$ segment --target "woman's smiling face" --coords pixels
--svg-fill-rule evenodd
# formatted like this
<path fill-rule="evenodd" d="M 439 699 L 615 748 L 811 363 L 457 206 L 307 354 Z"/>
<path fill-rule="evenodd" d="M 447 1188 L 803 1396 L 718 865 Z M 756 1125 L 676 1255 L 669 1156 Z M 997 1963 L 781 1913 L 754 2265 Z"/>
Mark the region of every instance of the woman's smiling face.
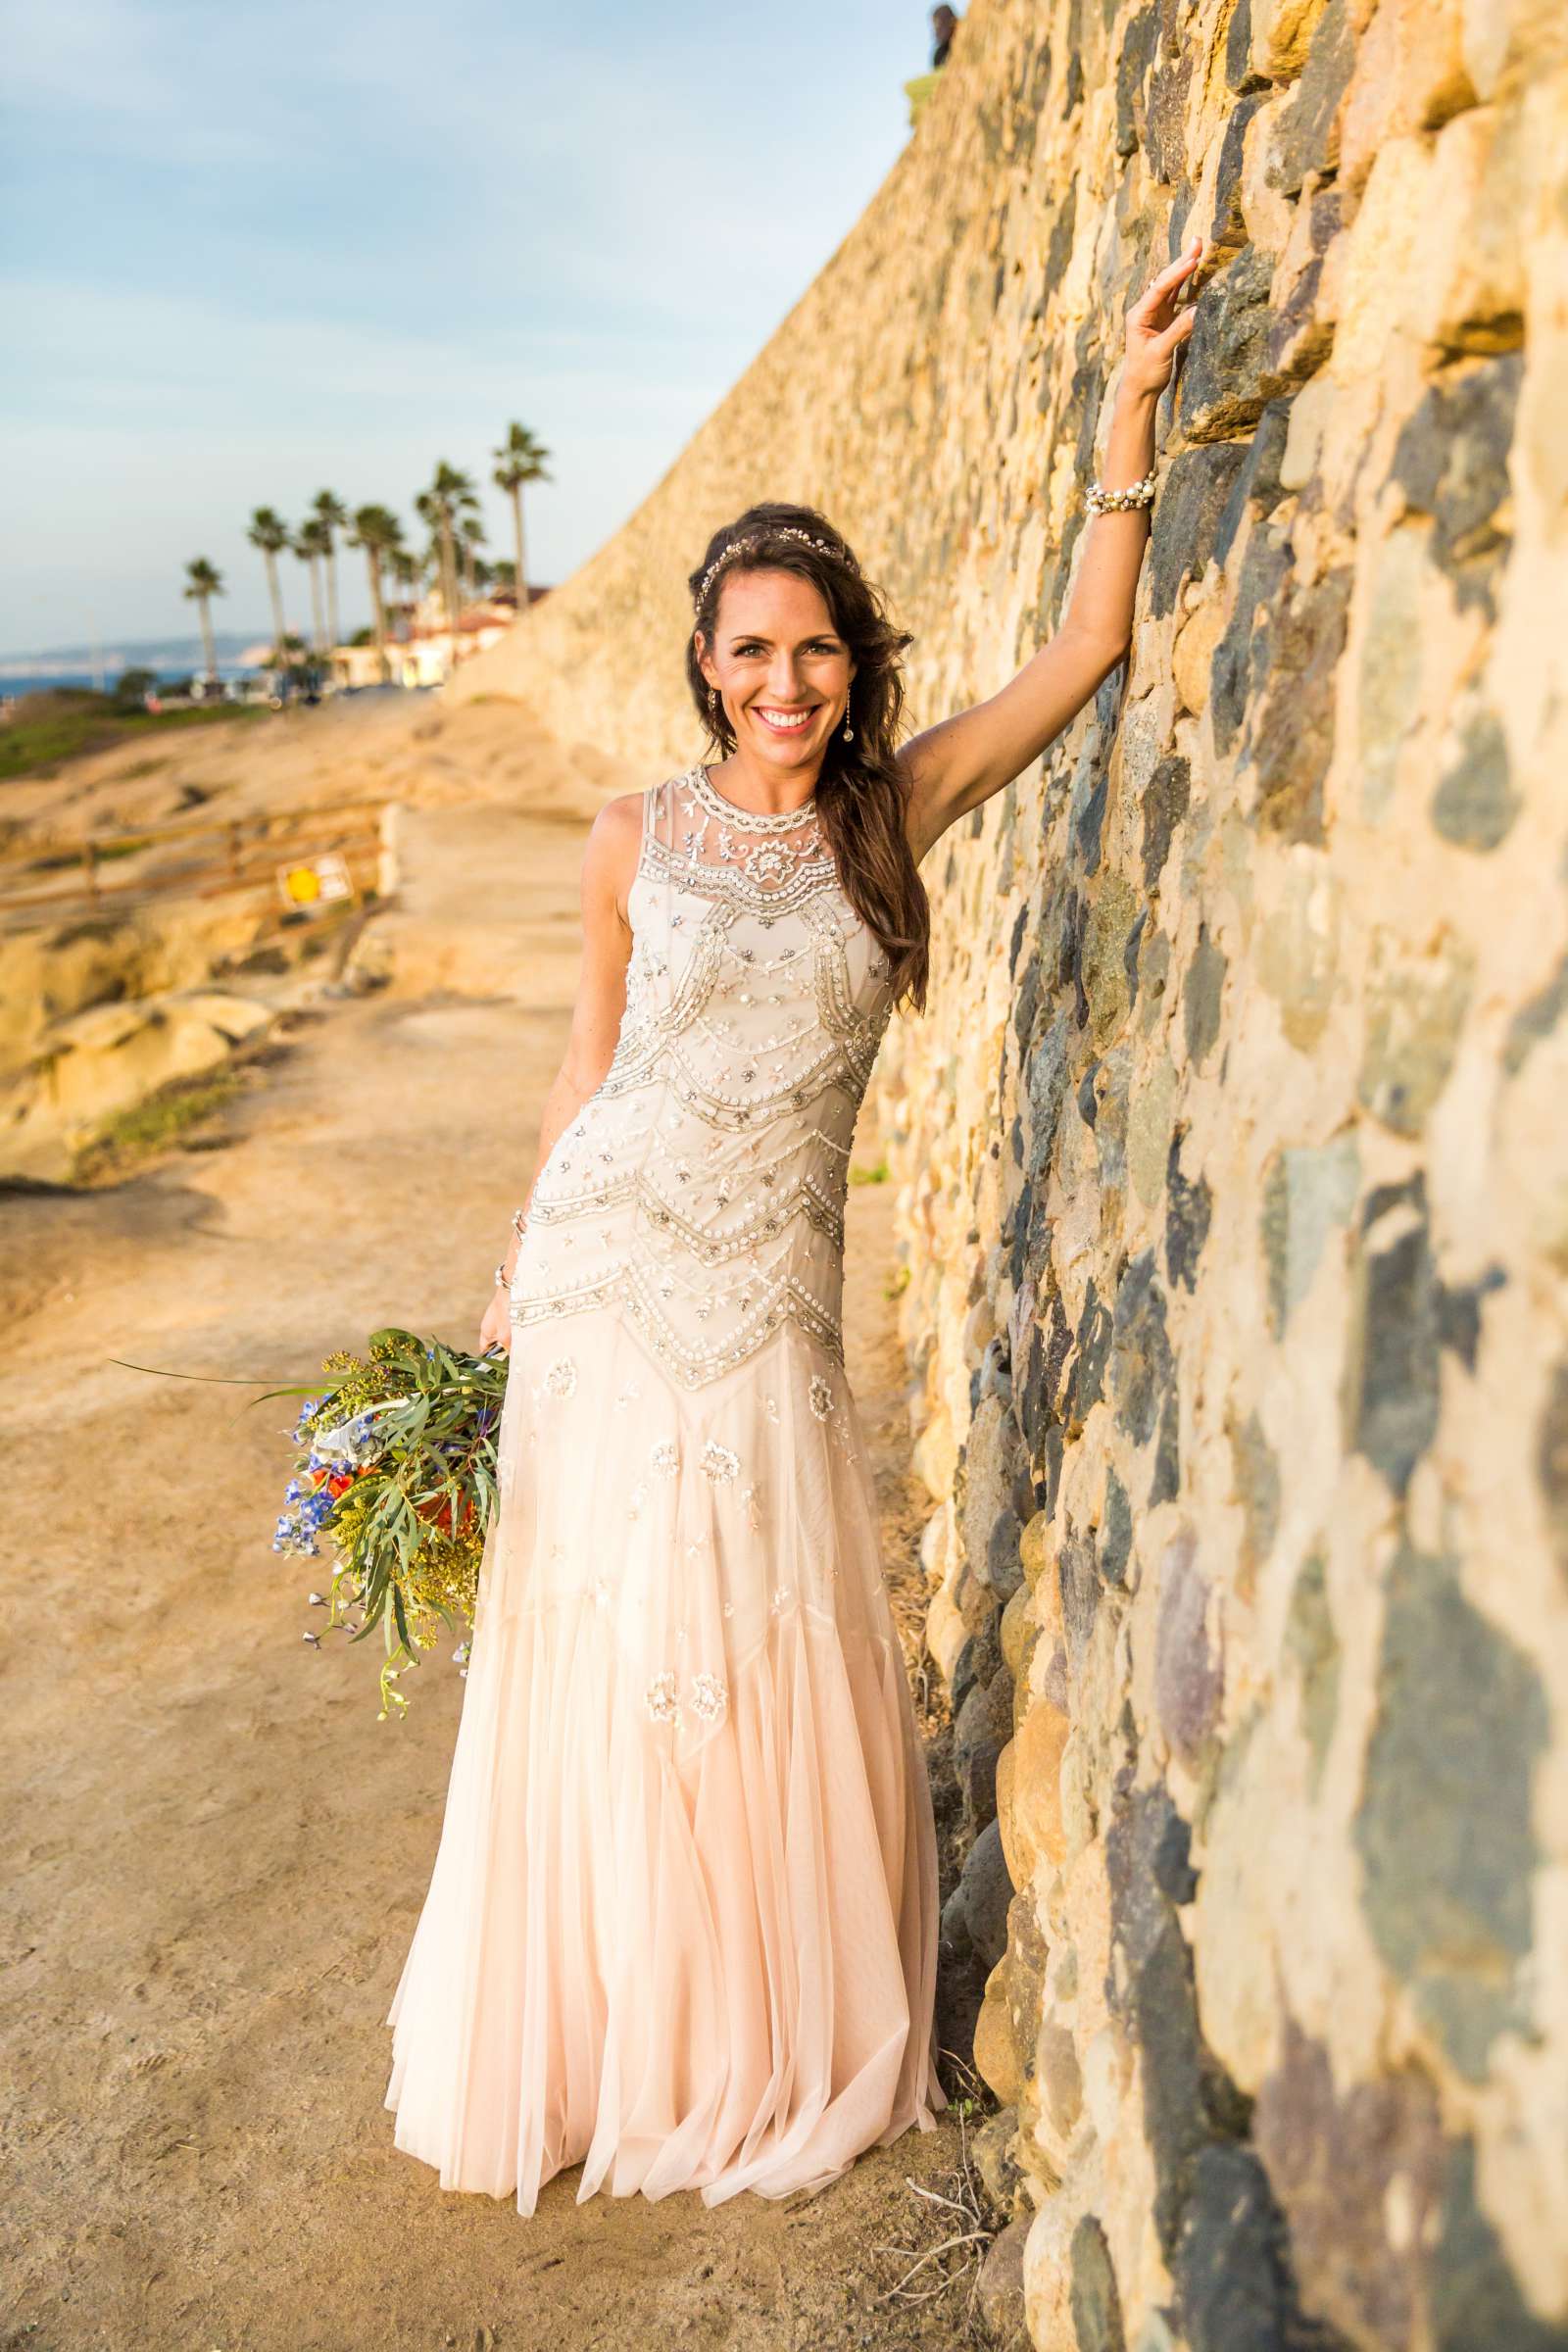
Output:
<path fill-rule="evenodd" d="M 740 570 L 722 583 L 715 618 L 713 644 L 702 647 L 703 677 L 720 693 L 739 748 L 776 771 L 816 770 L 834 727 L 840 723 L 854 671 L 848 646 L 835 628 L 826 601 L 812 582 L 788 569 Z"/>

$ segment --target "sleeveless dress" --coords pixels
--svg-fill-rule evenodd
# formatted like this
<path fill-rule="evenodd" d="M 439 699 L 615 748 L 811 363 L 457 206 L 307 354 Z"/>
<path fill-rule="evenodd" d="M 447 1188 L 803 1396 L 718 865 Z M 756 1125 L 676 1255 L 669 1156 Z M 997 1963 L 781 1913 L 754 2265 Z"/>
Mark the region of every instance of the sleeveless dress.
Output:
<path fill-rule="evenodd" d="M 891 1005 L 886 962 L 840 888 L 813 808 L 760 818 L 730 804 L 701 765 L 646 793 L 623 1019 L 612 1066 L 541 1168 L 513 1280 L 513 1348 L 499 1442 L 499 1509 L 485 1547 L 462 1716 L 434 1874 L 390 2011 L 396 2146 L 437 2168 L 443 2187 L 513 2195 L 525 2215 L 556 2171 L 583 2164 L 578 2196 L 697 2188 L 710 2205 L 748 2188 L 774 2197 L 820 2184 L 946 2103 L 934 2070 L 937 1854 L 925 1764 L 880 1567 L 875 1498 L 841 1349 L 843 1212 L 853 1128 Z"/>

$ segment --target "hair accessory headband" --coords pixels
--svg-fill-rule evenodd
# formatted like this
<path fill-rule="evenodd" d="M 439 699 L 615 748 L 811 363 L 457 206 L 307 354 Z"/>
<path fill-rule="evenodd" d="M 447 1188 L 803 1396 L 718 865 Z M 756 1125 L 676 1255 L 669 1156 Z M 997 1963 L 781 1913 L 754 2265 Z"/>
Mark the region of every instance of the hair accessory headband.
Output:
<path fill-rule="evenodd" d="M 715 575 L 738 556 L 759 552 L 766 540 L 783 538 L 797 540 L 841 562 L 846 562 L 845 550 L 794 526 L 774 526 L 762 536 L 750 536 L 731 542 L 703 574 L 694 598 L 694 610 L 699 610 Z"/>

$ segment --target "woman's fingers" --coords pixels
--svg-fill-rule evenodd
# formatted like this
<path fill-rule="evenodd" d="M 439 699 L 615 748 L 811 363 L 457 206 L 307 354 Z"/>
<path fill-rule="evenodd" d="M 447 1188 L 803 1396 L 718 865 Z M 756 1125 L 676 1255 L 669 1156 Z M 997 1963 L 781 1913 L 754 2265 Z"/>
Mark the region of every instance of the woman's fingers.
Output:
<path fill-rule="evenodd" d="M 1196 323 L 1196 309 L 1189 309 L 1182 312 L 1153 337 L 1152 349 L 1162 356 L 1172 351 L 1190 336 Z"/>
<path fill-rule="evenodd" d="M 1141 327 L 1162 327 L 1178 293 L 1203 257 L 1203 245 L 1196 236 L 1187 251 L 1150 281 L 1150 286 L 1138 303 L 1133 305 L 1133 314 Z"/>
<path fill-rule="evenodd" d="M 1202 253 L 1201 238 L 1195 237 L 1178 257 L 1153 278 L 1133 307 L 1132 317 L 1142 319 L 1161 306 L 1192 271 L 1197 268 Z"/>

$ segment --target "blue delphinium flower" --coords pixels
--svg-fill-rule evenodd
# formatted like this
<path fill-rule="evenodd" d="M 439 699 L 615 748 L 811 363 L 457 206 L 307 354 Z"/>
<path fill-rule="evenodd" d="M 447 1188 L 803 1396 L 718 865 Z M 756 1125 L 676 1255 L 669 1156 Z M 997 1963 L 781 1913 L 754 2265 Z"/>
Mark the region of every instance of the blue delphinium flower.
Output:
<path fill-rule="evenodd" d="M 375 1458 L 382 1448 L 377 1437 L 374 1410 L 368 1408 L 333 1427 L 313 1432 L 310 1467 L 316 1469 L 362 1465 Z"/>
<path fill-rule="evenodd" d="M 315 1540 L 314 1528 L 307 1525 L 300 1513 L 286 1513 L 278 1517 L 272 1546 L 274 1551 L 294 1556 L 318 1556 L 319 1548 Z"/>

